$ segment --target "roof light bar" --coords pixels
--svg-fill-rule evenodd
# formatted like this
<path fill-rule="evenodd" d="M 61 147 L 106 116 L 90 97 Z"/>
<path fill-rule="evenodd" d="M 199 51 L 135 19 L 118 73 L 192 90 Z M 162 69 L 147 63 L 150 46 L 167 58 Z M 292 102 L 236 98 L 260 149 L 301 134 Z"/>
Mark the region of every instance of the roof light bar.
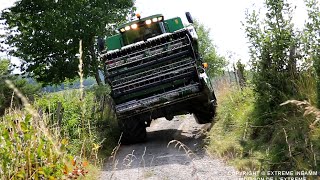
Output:
<path fill-rule="evenodd" d="M 148 25 L 151 24 L 152 21 L 149 19 L 144 22 Z"/>

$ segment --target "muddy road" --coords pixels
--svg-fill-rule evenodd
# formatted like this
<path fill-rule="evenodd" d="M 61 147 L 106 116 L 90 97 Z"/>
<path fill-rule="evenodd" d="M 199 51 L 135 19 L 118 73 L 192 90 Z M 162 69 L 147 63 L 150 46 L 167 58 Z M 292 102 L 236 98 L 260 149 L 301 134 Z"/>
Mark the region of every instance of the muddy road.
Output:
<path fill-rule="evenodd" d="M 204 133 L 210 126 L 210 124 L 202 125 L 198 125 L 191 114 L 175 117 L 172 121 L 168 121 L 162 118 L 156 120 L 152 122 L 151 126 L 147 128 L 148 136 L 148 142 L 132 145 L 121 145 L 115 156 L 106 163 L 103 171 L 102 171 L 100 179 L 105 179 L 134 180 L 139 179 L 161 180 L 182 179 L 186 180 L 193 179 L 237 179 L 238 177 L 234 175 L 236 170 L 232 167 L 228 166 L 219 159 L 214 158 L 208 155 L 204 148 Z M 180 142 L 185 145 L 179 144 Z"/>

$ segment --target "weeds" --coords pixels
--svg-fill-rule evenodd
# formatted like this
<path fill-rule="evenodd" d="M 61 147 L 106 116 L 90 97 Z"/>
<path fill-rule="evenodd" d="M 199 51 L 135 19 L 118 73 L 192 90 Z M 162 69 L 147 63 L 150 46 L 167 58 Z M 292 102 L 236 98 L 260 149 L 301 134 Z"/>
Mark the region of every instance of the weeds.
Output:
<path fill-rule="evenodd" d="M 197 156 L 193 153 L 193 152 L 188 146 L 177 140 L 171 140 L 167 145 L 168 148 L 171 144 L 175 144 L 174 146 L 175 148 L 178 147 L 178 150 L 182 149 L 188 157 L 192 160 Z"/>
<path fill-rule="evenodd" d="M 304 109 L 304 116 L 313 115 L 315 116 L 316 120 L 314 121 L 309 125 L 310 129 L 315 129 L 317 124 L 320 120 L 320 110 L 317 108 L 311 105 L 309 102 L 305 101 L 290 100 L 281 104 L 281 106 L 289 104 L 293 104 Z"/>
<path fill-rule="evenodd" d="M 96 178 L 96 174 L 91 173 L 99 173 L 97 166 L 102 165 L 98 155 L 101 149 L 104 148 L 111 152 L 110 147 L 114 147 L 113 134 L 116 138 L 116 128 L 112 128 L 114 124 L 112 113 L 105 100 L 105 91 L 102 101 L 96 94 L 94 90 L 84 90 L 82 84 L 80 90 L 70 90 L 62 92 L 49 94 L 45 94 L 41 97 L 37 97 L 33 105 L 22 94 L 10 81 L 5 81 L 13 91 L 11 101 L 13 101 L 13 96 L 17 96 L 22 102 L 25 110 L 14 109 L 15 107 L 11 104 L 10 108 L 0 120 L 0 179 L 73 179 L 93 177 Z M 82 69 L 82 60 L 80 55 L 79 72 L 81 83 L 83 74 Z M 80 53 L 81 51 L 81 41 L 80 43 Z M 89 161 L 94 163 L 89 165 Z"/>
<path fill-rule="evenodd" d="M 209 152 L 225 159 L 240 170 L 318 170 L 320 167 L 319 163 L 320 157 L 320 141 L 320 131 L 319 124 L 320 114 L 318 109 L 312 105 L 313 99 L 306 101 L 289 100 L 281 104 L 281 116 L 273 116 L 279 119 L 273 119 L 273 123 L 258 126 L 256 122 L 265 120 L 265 116 L 258 116 L 257 110 L 255 104 L 255 95 L 250 86 L 245 88 L 241 91 L 231 88 L 223 92 L 222 97 L 218 97 L 220 101 L 217 112 L 217 121 L 213 126 L 209 134 L 210 141 L 207 147 Z M 315 83 L 305 83 L 301 82 L 297 85 L 303 84 L 312 86 L 312 87 L 305 87 L 304 92 L 299 92 L 301 97 L 306 97 L 315 98 L 314 94 L 303 95 L 310 91 Z M 267 133 L 260 130 L 267 129 L 271 130 L 272 127 L 272 133 Z M 292 105 L 301 107 L 298 109 Z"/>
<path fill-rule="evenodd" d="M 0 125 L 0 133 L 1 131 L 0 143 L 1 147 L 0 152 L 0 179 L 15 179 L 19 178 L 26 179 L 34 179 L 45 178 L 49 179 L 63 177 L 63 168 L 65 163 L 67 142 L 64 138 L 60 141 L 58 137 L 52 137 L 50 130 L 46 128 L 46 121 L 45 116 L 41 118 L 39 115 L 27 100 L 15 87 L 10 81 L 5 81 L 9 86 L 22 101 L 23 105 L 25 106 L 26 112 L 15 110 L 10 110 L 10 113 L 3 116 Z"/>
<path fill-rule="evenodd" d="M 179 151 L 181 148 L 190 159 L 192 164 L 192 169 L 193 167 L 192 173 L 191 171 L 192 176 L 196 176 L 196 179 L 199 179 L 198 174 L 197 175 L 198 170 L 194 161 L 195 157 L 196 159 L 196 154 L 186 145 L 180 141 L 176 140 L 172 140 L 167 144 L 167 148 L 172 144 L 174 144 L 174 147 L 177 148 L 177 146 Z"/>

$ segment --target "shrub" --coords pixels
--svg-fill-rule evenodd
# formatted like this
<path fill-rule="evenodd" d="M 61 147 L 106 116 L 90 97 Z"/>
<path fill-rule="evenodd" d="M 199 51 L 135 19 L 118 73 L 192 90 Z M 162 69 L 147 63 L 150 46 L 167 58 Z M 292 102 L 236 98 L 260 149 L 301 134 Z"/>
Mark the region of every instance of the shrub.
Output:
<path fill-rule="evenodd" d="M 107 153 L 111 153 L 112 149 L 116 144 L 119 134 L 116 121 L 110 106 L 110 102 L 106 101 L 109 99 L 102 92 L 108 93 L 107 89 L 101 89 L 101 87 L 85 91 L 83 102 L 80 98 L 80 92 L 77 90 L 69 90 L 53 93 L 46 94 L 41 97 L 36 98 L 35 105 L 41 111 L 49 114 L 50 124 L 58 124 L 61 132 L 70 142 L 70 152 L 75 155 L 80 153 L 81 151 L 86 152 L 84 155 L 89 158 L 96 155 L 91 151 L 96 147 L 103 148 Z"/>
<path fill-rule="evenodd" d="M 0 125 L 0 179 L 44 179 L 53 179 L 60 178 L 65 175 L 63 173 L 65 162 L 67 141 L 64 139 L 60 141 L 57 137 L 51 137 L 48 129 L 45 129 L 39 125 L 44 120 L 40 119 L 36 120 L 34 116 L 28 113 L 21 111 L 15 111 L 5 115 L 1 118 Z"/>

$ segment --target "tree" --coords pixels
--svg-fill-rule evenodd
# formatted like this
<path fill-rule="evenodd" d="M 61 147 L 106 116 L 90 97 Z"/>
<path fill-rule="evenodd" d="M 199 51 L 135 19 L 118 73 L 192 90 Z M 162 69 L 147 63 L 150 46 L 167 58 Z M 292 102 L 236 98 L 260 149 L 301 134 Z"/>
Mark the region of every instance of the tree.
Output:
<path fill-rule="evenodd" d="M 130 0 L 70 0 L 66 1 L 58 0 L 18 0 L 13 7 L 3 10 L 0 18 L 4 20 L 9 32 L 7 35 L 5 43 L 11 46 L 10 54 L 17 57 L 21 58 L 24 62 L 21 67 L 22 71 L 27 73 L 38 81 L 48 84 L 58 84 L 62 82 L 66 79 L 74 79 L 78 74 L 78 60 L 77 56 L 79 47 L 79 40 L 83 40 L 84 62 L 84 72 L 85 76 L 93 76 L 99 85 L 103 84 L 99 75 L 102 64 L 98 59 L 97 52 L 95 46 L 96 36 L 110 35 L 114 30 L 117 23 L 123 21 L 133 9 L 133 2 Z"/>
<path fill-rule="evenodd" d="M 268 148 L 268 152 L 263 167 L 272 170 L 299 169 L 307 169 L 319 167 L 316 161 L 313 150 L 315 142 L 312 138 L 316 131 L 311 130 L 310 124 L 304 114 L 300 110 L 293 106 L 281 106 L 281 104 L 291 99 L 297 99 L 304 98 L 305 94 L 297 91 L 307 87 L 298 83 L 306 77 L 304 73 L 311 71 L 303 69 L 303 66 L 297 65 L 297 63 L 305 63 L 303 56 L 308 57 L 303 48 L 301 32 L 294 30 L 294 26 L 291 20 L 292 11 L 289 3 L 285 0 L 266 0 L 265 3 L 267 10 L 264 20 L 260 20 L 258 14 L 254 11 L 251 13 L 247 13 L 245 27 L 246 32 L 250 45 L 250 53 L 253 70 L 253 81 L 255 93 L 255 103 L 252 120 L 250 120 L 253 128 L 250 140 L 253 140 L 256 149 Z M 301 157 L 306 161 L 302 162 Z"/>
<path fill-rule="evenodd" d="M 224 57 L 219 55 L 216 51 L 216 49 L 210 37 L 210 29 L 205 28 L 205 26 L 199 22 L 195 20 L 194 25 L 194 26 L 197 32 L 199 38 L 198 43 L 199 41 L 199 53 L 202 55 L 203 61 L 208 63 L 209 65 L 208 70 L 209 68 L 208 74 L 213 77 L 218 75 L 222 73 L 223 69 L 226 65 L 226 61 Z"/>
<path fill-rule="evenodd" d="M 245 30 L 250 43 L 250 52 L 251 60 L 254 70 L 254 80 L 253 80 L 257 97 L 257 104 L 263 114 L 273 114 L 280 108 L 280 104 L 289 99 L 294 97 L 296 93 L 294 83 L 297 73 L 297 67 L 296 63 L 298 57 L 296 53 L 298 37 L 297 36 L 293 29 L 293 25 L 291 22 L 291 10 L 289 4 L 284 0 L 266 0 L 266 6 L 268 11 L 266 14 L 266 18 L 264 21 L 260 21 L 256 12 L 249 14 L 247 13 Z M 270 117 L 270 121 L 274 118 Z"/>
<path fill-rule="evenodd" d="M 241 60 L 239 59 L 236 64 L 236 72 L 239 79 L 238 82 L 239 80 L 239 84 L 242 89 L 244 87 L 246 83 L 245 70 L 245 65 L 241 63 Z"/>
<path fill-rule="evenodd" d="M 13 82 L 18 89 L 27 97 L 30 99 L 31 98 L 36 94 L 38 93 L 40 89 L 40 85 L 38 84 L 28 82 L 28 80 L 22 78 L 15 75 L 11 74 L 10 61 L 6 59 L 0 59 L 0 116 L 4 114 L 5 109 L 11 106 L 11 105 L 16 106 L 17 106 L 21 105 L 19 100 L 17 97 L 13 97 L 13 100 L 12 97 L 12 89 L 11 89 L 5 84 L 5 80 L 9 80 Z"/>
<path fill-rule="evenodd" d="M 317 105 L 319 109 L 320 107 L 320 14 L 319 1 L 317 0 L 305 0 L 306 6 L 307 6 L 308 16 L 308 20 L 306 24 L 305 35 L 305 44 L 307 53 L 311 59 L 312 60 L 316 76 L 317 76 L 316 81 L 317 79 Z"/>

